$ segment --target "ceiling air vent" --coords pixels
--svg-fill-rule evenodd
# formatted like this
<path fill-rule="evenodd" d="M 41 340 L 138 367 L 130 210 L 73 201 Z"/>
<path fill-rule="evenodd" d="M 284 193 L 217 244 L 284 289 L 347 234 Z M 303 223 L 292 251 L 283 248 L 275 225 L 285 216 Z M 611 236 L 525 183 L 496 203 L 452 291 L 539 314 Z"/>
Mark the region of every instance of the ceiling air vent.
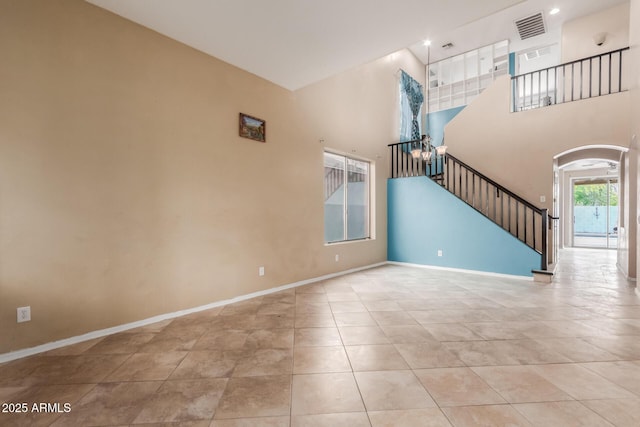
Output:
<path fill-rule="evenodd" d="M 521 19 L 515 22 L 517 28 L 521 39 L 523 40 L 540 35 L 545 34 L 546 32 L 545 26 L 542 13 L 540 12 L 538 13 Z"/>

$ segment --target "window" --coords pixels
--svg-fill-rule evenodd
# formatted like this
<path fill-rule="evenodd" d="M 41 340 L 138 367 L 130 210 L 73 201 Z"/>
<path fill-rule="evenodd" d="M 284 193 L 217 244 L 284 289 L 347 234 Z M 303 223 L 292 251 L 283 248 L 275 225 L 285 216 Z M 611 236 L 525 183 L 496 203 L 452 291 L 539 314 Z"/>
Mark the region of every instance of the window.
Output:
<path fill-rule="evenodd" d="M 434 112 L 450 108 L 467 105 L 474 99 L 498 77 L 508 73 L 509 44 L 507 40 L 479 48 L 432 64 L 427 67 L 430 92 L 430 111 Z"/>
<path fill-rule="evenodd" d="M 325 243 L 330 243 L 353 240 L 366 239 L 370 237 L 369 202 L 370 184 L 370 162 L 328 152 L 324 152 L 324 195 Z"/>

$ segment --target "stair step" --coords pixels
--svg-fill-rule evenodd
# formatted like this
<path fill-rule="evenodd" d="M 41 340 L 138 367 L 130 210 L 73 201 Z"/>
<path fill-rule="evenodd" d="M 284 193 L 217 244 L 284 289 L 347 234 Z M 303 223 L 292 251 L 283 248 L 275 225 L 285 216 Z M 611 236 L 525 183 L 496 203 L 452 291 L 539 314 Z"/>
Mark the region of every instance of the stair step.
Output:
<path fill-rule="evenodd" d="M 552 270 L 543 270 L 533 269 L 532 272 L 534 280 L 534 282 L 548 284 L 552 283 L 554 275 L 554 271 Z"/>

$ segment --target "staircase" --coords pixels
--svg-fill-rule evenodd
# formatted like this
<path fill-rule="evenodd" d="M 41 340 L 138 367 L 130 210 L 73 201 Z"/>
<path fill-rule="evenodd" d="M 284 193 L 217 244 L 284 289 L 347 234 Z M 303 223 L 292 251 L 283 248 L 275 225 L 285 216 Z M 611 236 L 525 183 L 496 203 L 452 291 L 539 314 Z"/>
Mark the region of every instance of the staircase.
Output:
<path fill-rule="evenodd" d="M 548 234 L 550 217 L 547 209 L 541 209 L 465 163 L 449 153 L 430 162 L 425 161 L 420 158 L 416 159 L 411 156 L 411 148 L 415 141 L 409 141 L 388 145 L 391 152 L 391 178 L 426 176 L 529 247 L 541 255 L 540 270 L 534 270 L 534 273 L 549 274 Z"/>
<path fill-rule="evenodd" d="M 497 81 L 459 115 L 448 129 L 451 145 L 460 153 L 474 159 L 481 155 L 486 158 L 489 151 L 500 155 L 490 156 L 484 170 L 496 170 L 497 178 L 487 177 L 459 158 L 449 153 L 442 157 L 431 156 L 432 161 L 424 161 L 422 157 L 413 158 L 411 151 L 423 146 L 420 140 L 389 144 L 391 163 L 390 178 L 426 176 L 542 256 L 539 271 L 547 272 L 556 259 L 556 244 L 549 243 L 549 232 L 552 221 L 558 219 L 549 215 L 548 209 L 541 209 L 496 181 L 512 180 L 521 184 L 531 176 L 548 167 L 548 161 L 559 152 L 575 148 L 573 141 L 584 143 L 595 138 L 594 144 L 604 138 L 616 140 L 615 129 L 625 128 L 622 115 L 618 113 L 621 97 L 629 88 L 628 47 L 619 49 L 513 77 L 508 81 Z M 518 158 L 519 168 L 503 168 L 500 162 L 509 157 Z M 502 108 L 501 102 L 509 98 L 512 108 Z M 478 153 L 477 139 L 484 141 L 482 154 Z M 533 148 L 537 151 L 532 159 L 523 160 Z M 552 183 L 545 184 L 538 179 L 537 186 L 551 188 Z M 581 101 L 593 98 L 602 98 L 598 103 Z M 548 107 L 548 112 L 534 111 Z M 572 134 L 570 139 L 558 136 Z M 500 126 L 486 126 L 497 122 Z M 542 189 L 537 194 L 546 194 Z M 531 124 L 537 120 L 537 127 Z"/>

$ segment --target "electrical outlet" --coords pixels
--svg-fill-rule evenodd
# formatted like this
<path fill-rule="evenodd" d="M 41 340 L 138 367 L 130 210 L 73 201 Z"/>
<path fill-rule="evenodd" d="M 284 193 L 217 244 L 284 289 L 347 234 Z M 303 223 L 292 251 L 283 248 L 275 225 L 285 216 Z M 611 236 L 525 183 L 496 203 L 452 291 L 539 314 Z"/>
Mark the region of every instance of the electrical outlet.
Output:
<path fill-rule="evenodd" d="M 27 322 L 31 320 L 31 311 L 30 306 L 25 306 L 27 307 L 21 307 L 17 308 L 17 322 L 19 323 L 23 322 Z"/>
<path fill-rule="evenodd" d="M 265 274 L 265 270 L 264 266 L 260 266 L 262 267 L 259 267 L 259 276 L 264 276 Z"/>
<path fill-rule="evenodd" d="M 443 255 L 443 251 L 442 250 L 438 250 L 437 252 L 437 256 L 440 257 L 444 256 Z"/>
<path fill-rule="evenodd" d="M 336 254 L 335 257 L 335 261 L 338 262 L 339 260 L 339 254 Z"/>

